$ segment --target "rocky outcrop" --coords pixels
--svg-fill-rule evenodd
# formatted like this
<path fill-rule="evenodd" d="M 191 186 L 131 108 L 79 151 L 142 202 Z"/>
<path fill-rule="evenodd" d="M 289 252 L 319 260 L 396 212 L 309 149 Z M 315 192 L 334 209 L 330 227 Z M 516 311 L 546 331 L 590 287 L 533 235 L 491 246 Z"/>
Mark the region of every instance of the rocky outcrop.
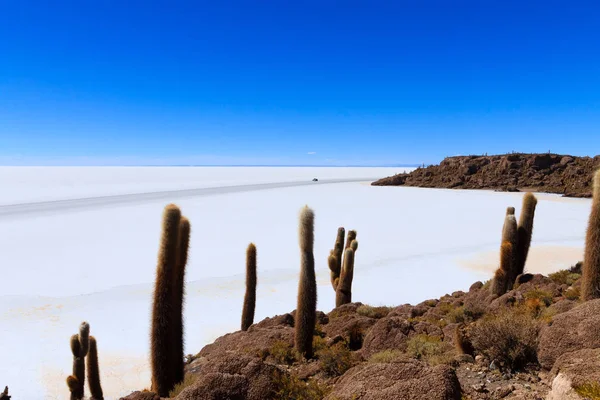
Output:
<path fill-rule="evenodd" d="M 447 366 L 441 366 L 431 367 L 421 362 L 413 360 L 407 360 L 390 363 L 366 363 L 353 368 L 346 372 L 340 380 L 336 383 L 333 391 L 325 400 L 446 400 L 461 400 L 461 390 L 459 382 L 453 369 Z"/>
<path fill-rule="evenodd" d="M 554 317 L 552 325 L 544 328 L 540 334 L 538 357 L 540 364 L 547 369 L 552 369 L 559 357 L 568 353 L 584 349 L 595 349 L 600 348 L 600 299 L 596 299 L 582 304 Z"/>
<path fill-rule="evenodd" d="M 409 186 L 435 188 L 490 189 L 504 191 L 533 190 L 538 192 L 557 193 L 572 197 L 591 197 L 591 184 L 594 171 L 600 167 L 600 156 L 592 157 L 579 157 L 546 153 L 542 154 L 524 154 L 517 153 L 504 155 L 484 156 L 465 156 L 449 157 L 445 159 L 438 165 L 419 168 L 409 173 L 400 174 L 378 180 L 371 184 L 375 186 Z"/>
<path fill-rule="evenodd" d="M 591 384 L 600 382 L 600 349 L 586 349 L 564 354 L 557 359 L 551 372 L 550 379 L 552 379 L 552 387 L 547 399 L 550 400 L 579 400 L 583 398 L 578 395 L 575 389 Z"/>

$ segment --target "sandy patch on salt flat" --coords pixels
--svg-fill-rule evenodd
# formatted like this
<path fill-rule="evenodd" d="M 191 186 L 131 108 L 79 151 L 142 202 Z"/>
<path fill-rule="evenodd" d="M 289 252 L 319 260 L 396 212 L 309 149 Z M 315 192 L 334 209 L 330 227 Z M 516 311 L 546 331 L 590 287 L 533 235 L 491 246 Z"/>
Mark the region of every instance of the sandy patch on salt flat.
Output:
<path fill-rule="evenodd" d="M 583 248 L 575 246 L 547 245 L 531 247 L 528 257 L 525 272 L 547 274 L 572 266 L 583 258 Z M 470 257 L 460 258 L 458 260 L 459 265 L 475 270 L 489 272 L 490 276 L 498 268 L 499 260 L 499 250 L 491 250 L 474 254 Z"/>

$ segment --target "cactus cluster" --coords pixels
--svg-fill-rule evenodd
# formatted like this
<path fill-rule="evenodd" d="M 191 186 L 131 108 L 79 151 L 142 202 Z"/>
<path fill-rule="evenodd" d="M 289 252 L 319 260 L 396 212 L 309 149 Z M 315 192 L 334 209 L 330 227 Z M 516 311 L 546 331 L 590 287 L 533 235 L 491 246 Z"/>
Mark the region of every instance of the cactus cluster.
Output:
<path fill-rule="evenodd" d="M 357 234 L 355 230 L 349 230 L 344 244 L 345 227 L 339 227 L 337 233 L 336 241 L 334 247 L 330 252 L 328 259 L 328 264 L 330 271 L 330 278 L 332 286 L 336 294 L 336 307 L 346 304 L 351 302 L 352 294 L 352 285 L 354 266 L 354 259 L 355 253 L 358 247 L 358 243 L 355 238 Z"/>
<path fill-rule="evenodd" d="M 80 400 L 84 398 L 85 379 L 86 367 L 85 361 L 87 356 L 87 372 L 88 384 L 91 396 L 90 400 L 103 400 L 103 394 L 100 382 L 96 341 L 94 337 L 89 335 L 90 331 L 90 325 L 86 322 L 81 322 L 79 329 L 79 333 L 71 336 L 70 341 L 70 345 L 73 358 L 73 364 L 72 375 L 67 377 L 66 382 L 71 394 L 70 395 L 70 400 Z"/>
<path fill-rule="evenodd" d="M 600 169 L 595 174 L 593 182 L 593 197 L 586 235 L 582 276 L 581 297 L 583 301 L 600 298 Z"/>
<path fill-rule="evenodd" d="M 162 232 L 156 272 L 151 325 L 151 352 L 152 390 L 162 397 L 167 397 L 176 384 L 182 381 L 184 377 L 183 310 L 185 271 L 188 255 L 190 231 L 190 224 L 187 218 L 183 217 L 179 208 L 175 205 L 170 204 L 165 207 L 163 215 Z"/>
<path fill-rule="evenodd" d="M 507 207 L 502 233 L 500 256 L 500 266 L 496 271 L 492 281 L 491 290 L 492 293 L 499 296 L 512 289 L 516 279 L 519 275 L 523 273 L 531 241 L 535 211 L 537 204 L 537 198 L 531 193 L 526 193 L 523 198 L 522 208 L 518 224 L 515 215 L 515 207 Z"/>

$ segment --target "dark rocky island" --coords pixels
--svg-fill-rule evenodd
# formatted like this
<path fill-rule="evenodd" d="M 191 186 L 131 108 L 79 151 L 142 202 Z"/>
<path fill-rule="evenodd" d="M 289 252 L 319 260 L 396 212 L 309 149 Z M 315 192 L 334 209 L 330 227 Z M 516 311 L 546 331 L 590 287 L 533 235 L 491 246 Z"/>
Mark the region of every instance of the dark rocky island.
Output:
<path fill-rule="evenodd" d="M 512 154 L 485 156 L 459 156 L 445 158 L 440 164 L 417 169 L 409 173 L 398 174 L 393 176 L 384 178 L 372 183 L 375 186 L 408 186 L 432 188 L 489 189 L 500 191 L 531 191 L 560 194 L 569 197 L 591 197 L 594 171 L 600 167 L 600 156 L 590 157 L 581 157 L 546 153 L 542 154 L 531 154 L 516 153 Z"/>

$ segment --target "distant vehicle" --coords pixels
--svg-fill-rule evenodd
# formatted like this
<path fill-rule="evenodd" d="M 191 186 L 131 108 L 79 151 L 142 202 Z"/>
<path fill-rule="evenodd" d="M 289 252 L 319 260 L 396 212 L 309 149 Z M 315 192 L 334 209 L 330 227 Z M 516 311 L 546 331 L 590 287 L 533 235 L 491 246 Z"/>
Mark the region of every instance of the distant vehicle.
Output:
<path fill-rule="evenodd" d="M 317 182 L 319 180 L 317 178 L 313 178 L 312 180 L 313 182 Z"/>

